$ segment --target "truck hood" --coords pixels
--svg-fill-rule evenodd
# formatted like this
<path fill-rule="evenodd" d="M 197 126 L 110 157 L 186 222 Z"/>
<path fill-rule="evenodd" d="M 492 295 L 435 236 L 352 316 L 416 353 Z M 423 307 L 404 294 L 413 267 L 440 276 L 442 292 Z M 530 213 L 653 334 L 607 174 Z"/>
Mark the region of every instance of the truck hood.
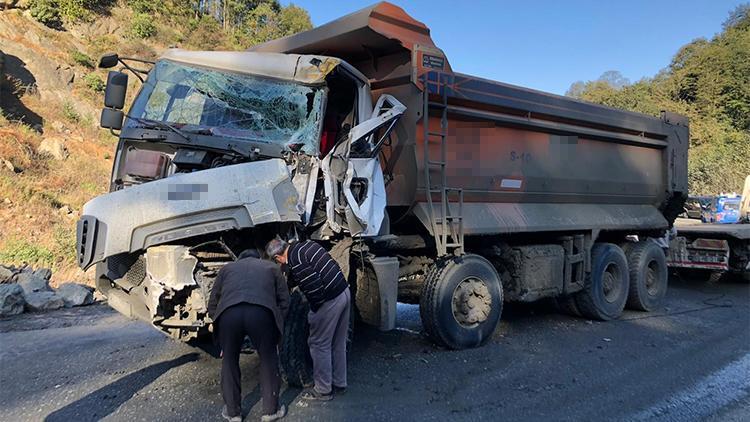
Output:
<path fill-rule="evenodd" d="M 271 222 L 299 222 L 301 212 L 298 208 L 298 194 L 293 185 L 286 164 L 280 159 L 271 159 L 176 175 L 100 196 L 85 204 L 77 229 L 77 252 L 79 266 L 84 269 L 113 255 L 137 251 L 152 246 L 204 234 L 250 227 Z"/>

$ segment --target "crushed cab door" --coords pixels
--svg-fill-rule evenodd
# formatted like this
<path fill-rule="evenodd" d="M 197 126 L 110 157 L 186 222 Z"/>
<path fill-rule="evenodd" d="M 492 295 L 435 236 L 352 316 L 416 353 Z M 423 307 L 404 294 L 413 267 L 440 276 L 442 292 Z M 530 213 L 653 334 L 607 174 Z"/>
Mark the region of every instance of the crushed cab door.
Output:
<path fill-rule="evenodd" d="M 380 150 L 389 137 L 396 124 L 407 108 L 392 96 L 386 94 L 379 98 L 374 108 L 371 118 L 352 128 L 347 138 L 335 146 L 324 159 L 321 166 L 324 174 L 324 186 L 327 199 L 326 209 L 328 226 L 336 233 L 346 229 L 353 236 L 378 236 L 385 214 L 386 198 L 384 179 L 379 158 Z"/>

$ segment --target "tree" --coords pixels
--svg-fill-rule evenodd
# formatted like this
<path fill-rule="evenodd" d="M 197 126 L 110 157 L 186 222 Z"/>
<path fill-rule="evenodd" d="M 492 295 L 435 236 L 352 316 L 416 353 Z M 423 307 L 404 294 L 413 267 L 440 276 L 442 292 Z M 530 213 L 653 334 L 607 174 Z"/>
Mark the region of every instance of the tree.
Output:
<path fill-rule="evenodd" d="M 688 116 L 690 124 L 689 180 L 691 192 L 698 194 L 713 194 L 723 191 L 739 191 L 746 175 L 750 174 L 750 4 L 744 4 L 732 11 L 723 26 L 724 30 L 711 39 L 697 39 L 680 48 L 669 65 L 655 76 L 631 84 L 617 72 L 605 72 L 598 80 L 574 82 L 565 95 L 583 100 L 657 116 L 661 110 L 668 110 Z"/>

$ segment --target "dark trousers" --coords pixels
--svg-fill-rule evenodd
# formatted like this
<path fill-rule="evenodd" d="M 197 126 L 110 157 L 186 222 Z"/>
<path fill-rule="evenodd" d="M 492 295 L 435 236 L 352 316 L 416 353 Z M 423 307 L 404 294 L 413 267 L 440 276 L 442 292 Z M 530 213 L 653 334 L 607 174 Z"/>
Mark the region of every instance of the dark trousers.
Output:
<path fill-rule="evenodd" d="M 242 303 L 230 307 L 221 313 L 218 323 L 218 335 L 223 354 L 221 376 L 221 385 L 223 398 L 230 416 L 240 415 L 241 409 L 241 389 L 239 359 L 241 349 L 245 335 L 249 336 L 259 355 L 260 361 L 260 383 L 262 399 L 263 414 L 274 414 L 278 408 L 278 400 L 281 380 L 278 368 L 278 355 L 277 346 L 279 338 L 278 330 L 272 312 L 263 306 Z"/>

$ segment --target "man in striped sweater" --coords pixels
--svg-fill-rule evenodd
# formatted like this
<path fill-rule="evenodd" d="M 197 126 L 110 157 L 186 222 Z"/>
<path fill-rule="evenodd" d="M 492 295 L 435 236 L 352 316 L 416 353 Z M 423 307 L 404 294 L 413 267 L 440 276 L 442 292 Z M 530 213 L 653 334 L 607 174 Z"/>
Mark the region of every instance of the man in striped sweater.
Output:
<path fill-rule="evenodd" d="M 310 305 L 308 320 L 310 328 L 308 342 L 313 363 L 314 388 L 302 393 L 302 399 L 315 400 L 331 400 L 334 392 L 343 392 L 347 386 L 346 361 L 346 344 L 349 325 L 351 298 L 347 282 L 339 266 L 325 249 L 313 241 L 306 241 L 290 244 L 275 238 L 266 245 L 266 254 L 279 264 L 287 264 L 290 271 L 290 278 L 288 282 L 290 287 L 298 286 Z"/>

